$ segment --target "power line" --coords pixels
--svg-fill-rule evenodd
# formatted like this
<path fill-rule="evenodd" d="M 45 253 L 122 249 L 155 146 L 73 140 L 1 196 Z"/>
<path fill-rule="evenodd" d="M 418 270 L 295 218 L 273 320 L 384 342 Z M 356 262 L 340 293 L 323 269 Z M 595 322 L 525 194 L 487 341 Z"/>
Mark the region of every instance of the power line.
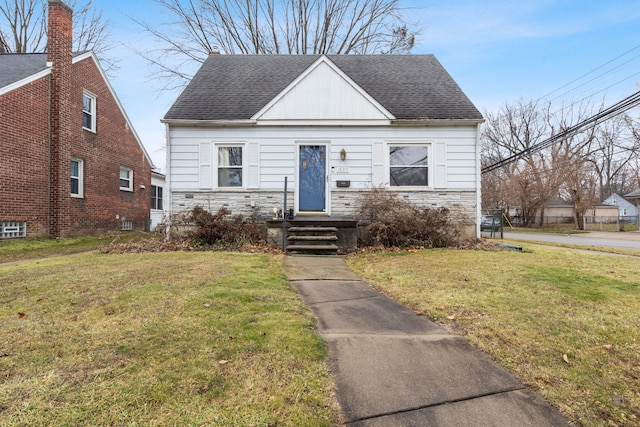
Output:
<path fill-rule="evenodd" d="M 640 48 L 640 44 L 623 53 L 601 65 L 584 74 L 573 80 L 550 92 L 540 97 L 538 100 L 539 101 L 546 98 L 551 95 L 567 87 L 589 75 L 599 70 L 616 61 L 626 55 L 627 55 L 635 50 Z M 607 73 L 612 71 L 610 69 Z"/>
<path fill-rule="evenodd" d="M 573 135 L 583 130 L 590 125 L 595 125 L 600 122 L 605 121 L 630 109 L 640 104 L 640 91 L 638 91 L 606 109 L 564 130 L 529 148 L 481 169 L 482 174 L 489 172 L 525 157 L 525 156 L 542 150 L 552 145 L 557 141 Z"/>
<path fill-rule="evenodd" d="M 620 68 L 625 65 L 640 57 L 640 55 L 638 55 L 610 70 L 600 74 L 585 82 L 547 101 L 551 102 L 564 96 L 598 79 L 615 70 Z M 603 89 L 596 92 L 584 98 L 585 99 L 610 88 L 616 85 L 633 77 L 640 73 L 635 73 L 631 75 L 608 86 Z"/>

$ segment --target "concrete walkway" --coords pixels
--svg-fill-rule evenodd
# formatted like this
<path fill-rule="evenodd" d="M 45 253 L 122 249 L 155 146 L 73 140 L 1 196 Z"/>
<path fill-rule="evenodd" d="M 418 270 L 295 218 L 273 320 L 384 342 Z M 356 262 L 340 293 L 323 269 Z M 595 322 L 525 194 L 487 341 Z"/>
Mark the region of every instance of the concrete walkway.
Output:
<path fill-rule="evenodd" d="M 289 280 L 318 319 L 317 326 L 322 337 L 328 343 L 330 365 L 337 387 L 337 397 L 343 413 L 343 422 L 348 426 L 509 426 L 566 426 L 570 425 L 550 404 L 460 337 L 452 335 L 440 326 L 417 315 L 374 290 L 349 269 L 342 257 L 288 256 L 283 263 Z"/>

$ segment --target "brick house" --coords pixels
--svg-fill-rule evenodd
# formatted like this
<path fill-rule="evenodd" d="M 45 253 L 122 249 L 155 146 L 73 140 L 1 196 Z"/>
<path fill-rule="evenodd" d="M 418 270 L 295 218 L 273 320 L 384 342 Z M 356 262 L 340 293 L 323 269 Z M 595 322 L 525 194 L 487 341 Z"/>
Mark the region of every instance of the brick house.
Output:
<path fill-rule="evenodd" d="M 148 230 L 149 222 L 152 163 L 93 52 L 72 53 L 72 10 L 60 0 L 49 0 L 48 37 L 47 54 L 0 54 L 0 206 L 0 237 L 62 237 L 127 229 Z"/>

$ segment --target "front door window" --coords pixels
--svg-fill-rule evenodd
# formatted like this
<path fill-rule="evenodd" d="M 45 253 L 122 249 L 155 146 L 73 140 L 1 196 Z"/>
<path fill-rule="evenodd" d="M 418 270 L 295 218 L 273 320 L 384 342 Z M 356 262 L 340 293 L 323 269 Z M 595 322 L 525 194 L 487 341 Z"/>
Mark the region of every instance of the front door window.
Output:
<path fill-rule="evenodd" d="M 299 153 L 299 211 L 324 212 L 326 209 L 326 146 L 322 145 L 301 145 Z"/>

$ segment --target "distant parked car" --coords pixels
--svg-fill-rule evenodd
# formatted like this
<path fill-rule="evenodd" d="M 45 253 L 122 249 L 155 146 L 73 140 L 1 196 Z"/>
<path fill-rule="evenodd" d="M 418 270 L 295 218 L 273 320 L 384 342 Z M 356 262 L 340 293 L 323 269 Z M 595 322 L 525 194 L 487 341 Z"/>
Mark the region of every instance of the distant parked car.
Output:
<path fill-rule="evenodd" d="M 497 231 L 500 229 L 501 223 L 500 218 L 497 218 L 491 215 L 483 215 L 481 218 L 481 231 L 486 231 L 484 230 L 493 231 Z"/>

